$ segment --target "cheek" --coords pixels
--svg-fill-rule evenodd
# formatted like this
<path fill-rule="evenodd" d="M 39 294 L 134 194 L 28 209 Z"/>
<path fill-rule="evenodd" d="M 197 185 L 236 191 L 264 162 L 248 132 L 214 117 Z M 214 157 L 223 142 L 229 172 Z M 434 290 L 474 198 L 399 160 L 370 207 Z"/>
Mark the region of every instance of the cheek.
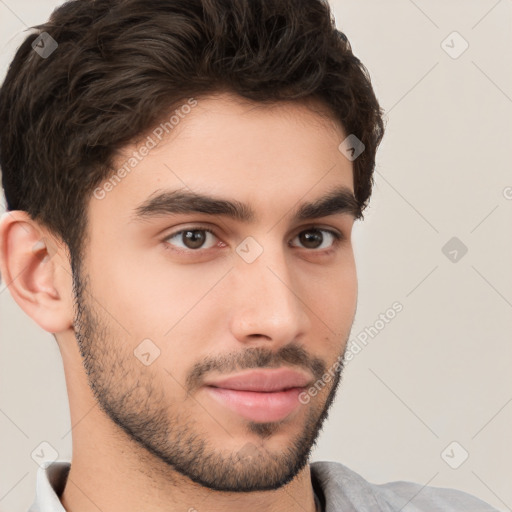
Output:
<path fill-rule="evenodd" d="M 89 270 L 91 281 L 94 285 L 94 297 L 113 318 L 135 337 L 162 337 L 169 329 L 185 315 L 204 293 L 208 280 L 192 270 L 192 266 L 188 266 L 187 270 L 147 260 L 141 254 L 137 254 L 133 251 L 104 251 L 103 255 L 97 254 L 91 260 Z"/>
<path fill-rule="evenodd" d="M 356 309 L 358 286 L 355 264 L 353 258 L 348 258 L 343 265 L 318 274 L 314 285 L 306 295 L 307 299 L 306 303 L 317 316 L 312 315 L 312 320 L 318 328 L 322 328 L 326 330 L 329 337 L 335 336 L 337 347 L 341 339 L 344 343 L 349 333 L 354 319 Z"/>
<path fill-rule="evenodd" d="M 356 291 L 345 286 L 344 288 L 332 293 L 332 299 L 329 299 L 329 304 L 326 309 L 327 315 L 327 321 L 331 328 L 337 335 L 341 335 L 343 339 L 347 336 L 352 326 L 356 310 Z"/>
<path fill-rule="evenodd" d="M 314 287 L 310 287 L 311 292 L 314 290 L 315 301 L 321 305 L 322 310 L 329 314 L 337 316 L 341 313 L 345 313 L 349 318 L 357 300 L 357 277 L 354 257 L 350 251 L 347 251 L 340 260 L 338 264 L 334 264 L 329 267 L 320 267 L 315 270 L 308 269 L 307 275 L 304 279 L 310 279 L 313 271 Z"/>

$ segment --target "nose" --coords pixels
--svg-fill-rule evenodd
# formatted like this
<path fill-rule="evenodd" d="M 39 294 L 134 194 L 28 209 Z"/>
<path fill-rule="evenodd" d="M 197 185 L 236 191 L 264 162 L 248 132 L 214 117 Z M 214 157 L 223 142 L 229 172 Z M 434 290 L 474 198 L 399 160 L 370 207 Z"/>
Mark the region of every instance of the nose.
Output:
<path fill-rule="evenodd" d="M 272 343 L 272 347 L 285 345 L 303 336 L 310 328 L 310 319 L 304 295 L 305 290 L 300 289 L 300 278 L 297 274 L 298 270 L 290 267 L 290 257 L 286 253 L 285 246 L 271 249 L 267 246 L 260 256 L 251 263 L 239 259 L 231 273 L 233 281 L 230 314 L 230 327 L 235 339 L 247 345 L 256 340 L 260 343 L 262 338 Z"/>

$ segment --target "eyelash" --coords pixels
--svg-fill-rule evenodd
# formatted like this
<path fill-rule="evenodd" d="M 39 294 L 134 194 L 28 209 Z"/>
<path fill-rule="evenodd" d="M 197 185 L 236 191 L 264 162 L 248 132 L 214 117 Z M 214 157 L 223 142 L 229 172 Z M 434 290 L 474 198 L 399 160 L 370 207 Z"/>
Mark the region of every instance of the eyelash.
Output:
<path fill-rule="evenodd" d="M 214 248 L 214 247 L 206 249 L 186 249 L 176 248 L 166 241 L 185 232 L 192 231 L 204 231 L 210 233 L 218 238 L 214 231 L 210 227 L 198 225 L 190 227 L 168 234 L 162 241 L 166 250 L 169 250 L 184 254 L 185 253 L 195 253 L 199 254 L 203 251 L 207 251 Z M 341 234 L 336 231 L 325 228 L 322 228 L 318 226 L 311 226 L 297 233 L 294 238 L 304 232 L 311 231 L 317 231 L 326 232 L 333 236 L 334 240 L 332 244 L 329 248 L 321 250 L 315 249 L 310 249 L 311 252 L 315 252 L 326 255 L 334 251 L 345 238 L 343 234 Z M 302 249 L 308 250 L 306 247 Z"/>

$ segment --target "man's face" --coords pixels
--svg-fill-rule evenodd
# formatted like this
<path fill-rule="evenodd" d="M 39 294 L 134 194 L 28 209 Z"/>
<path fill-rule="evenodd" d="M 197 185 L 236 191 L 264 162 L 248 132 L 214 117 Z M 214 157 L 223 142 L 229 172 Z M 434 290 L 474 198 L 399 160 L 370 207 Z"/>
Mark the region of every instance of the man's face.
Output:
<path fill-rule="evenodd" d="M 357 283 L 351 238 L 354 216 L 338 199 L 319 212 L 309 208 L 296 215 L 305 203 L 317 203 L 343 188 L 353 194 L 352 164 L 337 149 L 346 135 L 338 126 L 303 105 L 279 104 L 273 108 L 236 102 L 231 95 L 200 100 L 165 140 L 158 143 L 119 183 L 89 200 L 88 246 L 77 277 L 77 315 L 74 326 L 91 387 L 103 410 L 128 436 L 152 456 L 205 487 L 227 491 L 273 490 L 290 481 L 305 465 L 335 395 L 341 372 L 339 361 L 345 349 L 356 309 Z M 299 402 L 299 389 L 270 393 L 215 390 L 205 384 L 230 376 L 258 369 L 290 368 L 302 374 L 310 385 L 317 383 L 316 392 Z M 245 205 L 241 213 L 253 213 L 248 219 L 225 214 L 225 207 L 207 210 L 201 201 L 185 202 L 179 211 L 162 198 L 151 206 L 146 204 L 164 191 L 201 195 Z M 118 169 L 147 139 L 120 154 Z M 339 242 L 332 232 L 342 235 Z"/>

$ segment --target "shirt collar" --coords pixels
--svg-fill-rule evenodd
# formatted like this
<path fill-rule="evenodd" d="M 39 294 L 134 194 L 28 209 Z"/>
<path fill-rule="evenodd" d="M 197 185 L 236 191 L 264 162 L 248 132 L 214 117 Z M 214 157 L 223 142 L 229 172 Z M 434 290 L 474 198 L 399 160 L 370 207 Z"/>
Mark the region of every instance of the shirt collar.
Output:
<path fill-rule="evenodd" d="M 66 512 L 59 498 L 63 491 L 66 483 L 71 463 L 70 461 L 62 460 L 58 460 L 51 463 L 43 463 L 37 472 L 36 481 L 36 493 L 35 500 L 28 512 Z"/>

